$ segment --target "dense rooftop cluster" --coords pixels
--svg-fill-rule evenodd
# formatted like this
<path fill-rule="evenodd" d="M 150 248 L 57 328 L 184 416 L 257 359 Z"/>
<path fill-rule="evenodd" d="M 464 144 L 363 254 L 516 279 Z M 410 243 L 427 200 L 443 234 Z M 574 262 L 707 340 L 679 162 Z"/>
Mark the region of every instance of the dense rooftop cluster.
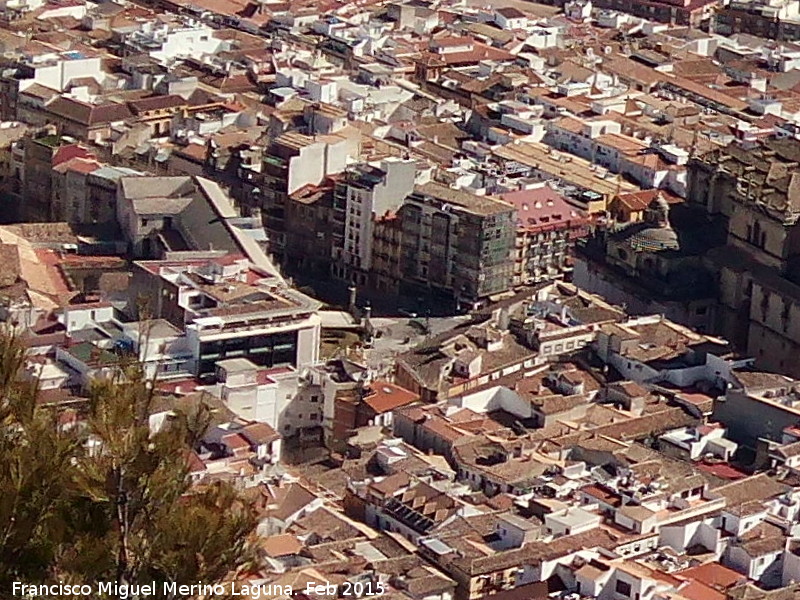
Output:
<path fill-rule="evenodd" d="M 571 0 L 553 3 L 436 0 L 192 1 L 0 0 L 0 318 L 26 348 L 22 377 L 37 384 L 37 402 L 68 428 L 84 422 L 94 382 L 131 376 L 130 361 L 139 362 L 153 392 L 149 429 L 163 432 L 175 416 L 208 405 L 212 421 L 185 457 L 193 486 L 232 483 L 256 509 L 255 563 L 228 576 L 240 584 L 270 586 L 274 600 L 352 597 L 353 586 L 389 600 L 787 600 L 800 596 L 800 92 L 800 1 Z"/>

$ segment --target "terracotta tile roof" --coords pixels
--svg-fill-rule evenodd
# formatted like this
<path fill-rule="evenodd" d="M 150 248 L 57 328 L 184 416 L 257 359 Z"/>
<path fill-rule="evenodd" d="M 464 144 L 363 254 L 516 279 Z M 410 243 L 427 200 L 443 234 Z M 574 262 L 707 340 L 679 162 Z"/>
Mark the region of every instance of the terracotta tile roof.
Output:
<path fill-rule="evenodd" d="M 726 600 L 725 594 L 721 593 L 698 581 L 689 581 L 687 584 L 681 587 L 679 592 L 680 598 L 684 598 L 687 600 Z"/>
<path fill-rule="evenodd" d="M 430 45 L 433 48 L 446 48 L 466 46 L 474 46 L 475 40 L 468 36 L 452 36 L 450 37 L 442 37 L 431 40 Z"/>
<path fill-rule="evenodd" d="M 276 487 L 263 484 L 257 488 L 253 488 L 251 493 L 257 495 L 256 506 L 268 516 L 283 520 L 288 518 L 316 499 L 316 495 L 298 483 L 290 483 Z"/>
<path fill-rule="evenodd" d="M 670 429 L 697 424 L 698 420 L 681 409 L 676 407 L 625 421 L 611 424 L 597 428 L 593 432 L 598 436 L 606 436 L 617 440 L 626 441 L 641 439 L 646 437 L 663 433 Z"/>
<path fill-rule="evenodd" d="M 725 498 L 727 502 L 727 510 L 731 511 L 738 507 L 754 501 L 762 502 L 785 493 L 789 487 L 774 480 L 766 474 L 760 474 L 716 488 L 714 493 Z"/>
<path fill-rule="evenodd" d="M 35 97 L 46 101 L 60 94 L 57 90 L 47 87 L 37 83 L 30 85 L 18 93 L 21 95 Z"/>
<path fill-rule="evenodd" d="M 504 201 L 513 205 L 517 210 L 517 229 L 530 231 L 566 228 L 572 225 L 578 225 L 584 221 L 580 214 L 559 194 L 549 186 L 506 193 L 498 196 Z"/>
<path fill-rule="evenodd" d="M 674 573 L 677 578 L 697 581 L 716 590 L 724 590 L 730 588 L 739 583 L 747 580 L 747 577 L 737 572 L 718 563 L 709 563 L 687 569 Z"/>
<path fill-rule="evenodd" d="M 198 455 L 197 453 L 192 450 L 187 452 L 186 451 L 186 456 L 187 468 L 189 469 L 189 473 L 196 473 L 203 472 L 207 470 L 206 465 Z"/>
<path fill-rule="evenodd" d="M 87 149 L 77 144 L 66 144 L 58 147 L 54 152 L 50 163 L 55 167 L 61 163 L 69 160 L 73 158 L 83 158 L 89 160 L 97 159 L 95 155 Z"/>
<path fill-rule="evenodd" d="M 643 211 L 659 194 L 663 196 L 669 204 L 682 203 L 682 199 L 665 190 L 655 189 L 649 189 L 640 191 L 621 193 L 614 198 L 632 211 Z"/>
<path fill-rule="evenodd" d="M 560 537 L 549 543 L 541 542 L 533 542 L 520 548 L 468 561 L 465 571 L 473 576 L 495 572 L 519 566 L 523 564 L 535 564 L 542 561 L 565 556 L 585 549 L 598 548 L 613 549 L 619 544 L 620 540 L 605 529 L 596 528 L 583 533 Z"/>
<path fill-rule="evenodd" d="M 243 437 L 252 445 L 268 444 L 280 438 L 279 434 L 267 423 L 251 423 L 237 432 Z"/>
<path fill-rule="evenodd" d="M 363 400 L 376 414 L 380 414 L 392 411 L 396 408 L 414 403 L 420 399 L 419 395 L 413 393 L 399 386 L 384 380 L 375 380 L 370 386 Z"/>
<path fill-rule="evenodd" d="M 690 80 L 682 77 L 670 77 L 664 79 L 671 87 L 696 95 L 731 109 L 743 111 L 748 107 L 747 102 L 726 93 L 720 90 Z"/>
<path fill-rule="evenodd" d="M 207 152 L 206 146 L 202 144 L 191 143 L 186 146 L 177 148 L 172 154 L 185 157 L 193 161 L 199 162 L 203 162 L 206 160 Z"/>
<path fill-rule="evenodd" d="M 75 157 L 54 167 L 54 170 L 60 173 L 66 173 L 67 171 L 87 174 L 99 169 L 102 165 L 98 161 Z"/>
<path fill-rule="evenodd" d="M 387 496 L 392 495 L 401 489 L 408 486 L 410 484 L 411 480 L 408 474 L 400 472 L 393 475 L 386 477 L 382 480 L 373 482 L 370 486 L 373 490 Z"/>
<path fill-rule="evenodd" d="M 164 95 L 162 96 L 153 96 L 129 102 L 128 105 L 134 114 L 138 115 L 147 112 L 155 110 L 162 110 L 187 106 L 189 103 L 180 96 L 174 95 Z"/>
<path fill-rule="evenodd" d="M 621 381 L 610 384 L 610 387 L 621 391 L 630 398 L 634 398 L 648 396 L 650 392 L 641 385 L 633 381 Z"/>
<path fill-rule="evenodd" d="M 506 18 L 523 18 L 527 16 L 524 12 L 514 7 L 504 7 L 497 10 L 496 12 Z"/>
<path fill-rule="evenodd" d="M 621 506 L 622 502 L 621 496 L 596 484 L 591 484 L 580 488 L 580 491 L 599 500 L 600 501 L 613 507 L 617 507 Z"/>
<path fill-rule="evenodd" d="M 110 103 L 94 105 L 63 96 L 59 96 L 46 105 L 46 109 L 49 113 L 79 124 L 89 126 L 106 124 L 117 121 L 121 121 L 131 118 L 132 114 L 127 105 L 119 103 Z"/>
<path fill-rule="evenodd" d="M 296 536 L 289 534 L 282 534 L 280 535 L 270 536 L 263 540 L 260 544 L 261 549 L 270 557 L 275 558 L 299 554 L 304 546 Z"/>
<path fill-rule="evenodd" d="M 246 438 L 238 433 L 233 433 L 222 436 L 221 441 L 230 451 L 240 450 L 249 448 L 250 444 Z"/>
<path fill-rule="evenodd" d="M 605 71 L 616 74 L 622 78 L 628 80 L 645 85 L 652 86 L 665 79 L 663 74 L 649 67 L 643 65 L 623 56 L 618 55 L 604 60 L 601 68 Z"/>
<path fill-rule="evenodd" d="M 785 537 L 783 529 L 777 526 L 765 521 L 743 535 L 740 539 L 738 546 L 745 550 L 750 557 L 760 557 L 768 554 L 783 551 L 785 544 Z"/>

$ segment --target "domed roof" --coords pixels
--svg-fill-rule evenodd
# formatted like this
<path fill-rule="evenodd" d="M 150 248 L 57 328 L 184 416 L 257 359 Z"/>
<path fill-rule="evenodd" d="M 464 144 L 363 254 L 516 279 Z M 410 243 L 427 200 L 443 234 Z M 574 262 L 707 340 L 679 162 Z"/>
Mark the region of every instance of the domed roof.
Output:
<path fill-rule="evenodd" d="M 644 251 L 655 252 L 667 250 L 680 250 L 680 244 L 678 235 L 669 225 L 641 222 L 629 225 L 618 231 L 612 236 L 619 242 L 626 243 L 633 251 Z"/>
<path fill-rule="evenodd" d="M 643 222 L 629 225 L 618 231 L 614 236 L 619 241 L 626 242 L 635 251 L 645 251 L 656 252 L 666 250 L 680 250 L 680 244 L 678 236 L 671 226 L 669 219 L 670 206 L 662 193 L 658 193 L 646 207 Z"/>
<path fill-rule="evenodd" d="M 635 233 L 629 238 L 629 242 L 632 248 L 636 250 L 652 251 L 667 250 L 676 250 L 680 249 L 680 245 L 678 237 L 675 231 L 670 227 L 646 227 Z"/>

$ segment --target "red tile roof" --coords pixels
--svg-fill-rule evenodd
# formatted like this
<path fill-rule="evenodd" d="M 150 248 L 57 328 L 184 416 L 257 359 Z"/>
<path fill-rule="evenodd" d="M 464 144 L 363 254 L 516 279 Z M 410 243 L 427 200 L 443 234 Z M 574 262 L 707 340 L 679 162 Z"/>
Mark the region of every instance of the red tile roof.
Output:
<path fill-rule="evenodd" d="M 233 433 L 222 436 L 221 441 L 229 450 L 234 451 L 249 448 L 250 445 L 246 438 L 238 433 Z"/>
<path fill-rule="evenodd" d="M 191 451 L 186 452 L 186 460 L 188 469 L 190 473 L 197 473 L 205 471 L 207 469 L 205 464 L 195 451 L 189 450 Z"/>
<path fill-rule="evenodd" d="M 119 103 L 109 103 L 96 105 L 83 102 L 64 96 L 59 96 L 46 105 L 46 110 L 52 114 L 85 126 L 102 125 L 117 121 L 121 121 L 131 118 L 132 114 L 127 105 Z"/>
<path fill-rule="evenodd" d="M 303 545 L 296 536 L 289 534 L 282 534 L 269 537 L 265 539 L 261 542 L 261 547 L 269 557 L 275 558 L 299 554 L 303 547 Z"/>
<path fill-rule="evenodd" d="M 247 440 L 252 445 L 257 445 L 268 444 L 280 438 L 279 434 L 269 425 L 265 423 L 259 423 L 255 422 L 246 426 L 239 431 L 239 434 Z"/>
<path fill-rule="evenodd" d="M 733 481 L 746 478 L 748 474 L 741 471 L 730 465 L 725 463 L 711 464 L 701 462 L 696 464 L 697 468 L 702 471 L 716 476 L 723 479 Z"/>
<path fill-rule="evenodd" d="M 53 169 L 63 174 L 68 171 L 86 174 L 90 173 L 98 169 L 102 166 L 99 162 L 78 157 L 60 163 Z"/>
<path fill-rule="evenodd" d="M 59 147 L 54 151 L 51 162 L 54 167 L 75 158 L 82 158 L 88 160 L 95 160 L 96 156 L 87 149 L 77 144 L 68 144 Z"/>
<path fill-rule="evenodd" d="M 639 191 L 622 193 L 616 196 L 616 199 L 632 211 L 643 211 L 658 195 L 662 195 L 669 204 L 674 204 L 682 202 L 682 199 L 667 191 L 658 189 L 648 189 Z"/>
<path fill-rule="evenodd" d="M 162 95 L 160 96 L 153 96 L 129 102 L 128 104 L 134 114 L 138 115 L 147 112 L 155 110 L 163 110 L 173 108 L 175 109 L 179 107 L 185 106 L 189 103 L 179 95 Z"/>
<path fill-rule="evenodd" d="M 729 568 L 717 563 L 707 563 L 702 565 L 690 568 L 674 573 L 674 576 L 680 579 L 694 581 L 699 581 L 707 586 L 717 590 L 724 590 L 732 587 L 738 583 L 746 580 L 747 577 Z"/>
<path fill-rule="evenodd" d="M 377 380 L 370 385 L 368 393 L 364 398 L 364 401 L 375 413 L 380 414 L 394 410 L 396 408 L 417 402 L 420 398 L 420 396 L 401 387 L 383 380 Z"/>
<path fill-rule="evenodd" d="M 568 227 L 573 224 L 583 224 L 584 218 L 561 195 L 547 185 L 539 188 L 511 192 L 499 195 L 500 199 L 515 206 L 517 213 L 517 228 L 522 230 L 535 231 L 549 229 L 559 229 Z"/>

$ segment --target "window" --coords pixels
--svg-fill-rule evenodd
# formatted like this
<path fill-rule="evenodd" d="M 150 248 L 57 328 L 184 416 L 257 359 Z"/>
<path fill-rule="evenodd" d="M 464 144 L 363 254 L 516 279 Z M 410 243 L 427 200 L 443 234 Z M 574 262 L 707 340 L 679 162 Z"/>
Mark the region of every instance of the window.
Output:
<path fill-rule="evenodd" d="M 631 589 L 631 585 L 626 582 L 621 580 L 617 580 L 616 583 L 615 590 L 616 592 L 630 598 Z"/>
<path fill-rule="evenodd" d="M 310 399 L 311 403 L 315 403 L 319 401 L 319 396 L 317 395 L 312 395 Z"/>

